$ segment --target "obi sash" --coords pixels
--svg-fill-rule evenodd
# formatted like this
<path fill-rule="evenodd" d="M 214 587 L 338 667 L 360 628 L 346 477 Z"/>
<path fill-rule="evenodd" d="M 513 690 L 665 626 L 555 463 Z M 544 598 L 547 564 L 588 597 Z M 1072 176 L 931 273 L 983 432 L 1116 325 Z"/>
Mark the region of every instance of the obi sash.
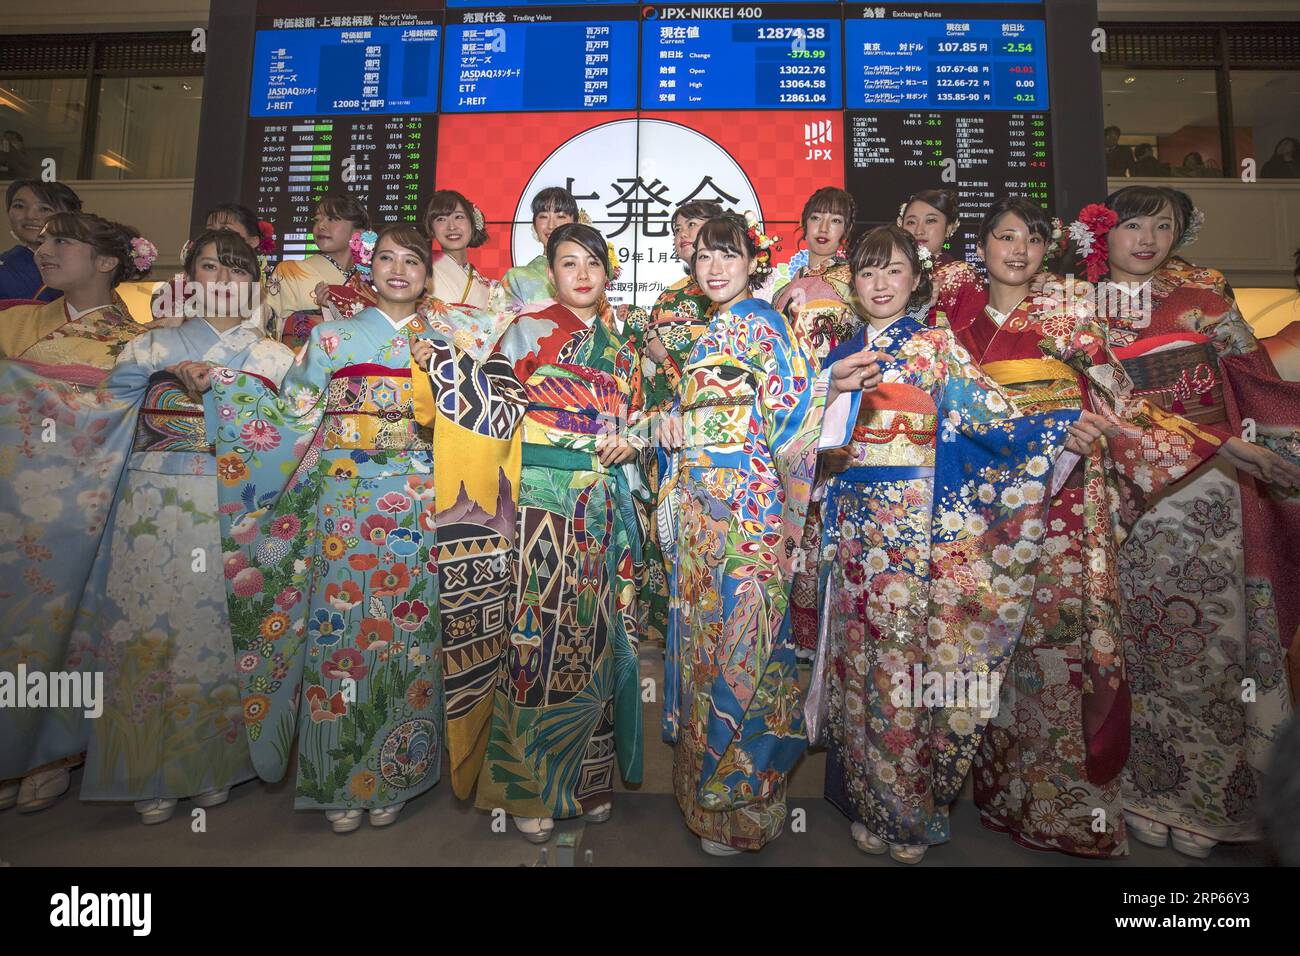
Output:
<path fill-rule="evenodd" d="M 1076 371 L 1061 361 L 1049 358 L 999 360 L 986 363 L 979 367 L 999 384 L 1014 390 L 1011 397 L 1020 411 L 1029 414 L 1081 408 L 1083 394 Z"/>
<path fill-rule="evenodd" d="M 411 368 L 407 367 L 396 368 L 366 363 L 343 367 L 334 373 L 329 384 L 325 416 L 323 446 L 325 450 L 344 449 L 404 451 L 409 450 L 429 450 L 431 446 L 415 421 Z"/>
<path fill-rule="evenodd" d="M 203 405 L 193 400 L 177 376 L 169 372 L 159 370 L 150 377 L 137 421 L 133 445 L 133 452 L 172 452 L 214 454 L 214 446 L 207 440 Z"/>
<path fill-rule="evenodd" d="M 595 453 L 595 441 L 605 428 L 626 428 L 627 401 L 613 375 L 586 366 L 563 363 L 554 363 L 538 367 L 524 384 L 528 402 L 522 425 L 522 464 L 603 473 L 608 471 L 599 461 Z"/>
<path fill-rule="evenodd" d="M 929 393 L 906 383 L 886 382 L 863 396 L 858 418 L 852 433 L 853 466 L 839 476 L 841 480 L 879 481 L 887 479 L 874 473 L 881 469 L 920 470 L 917 474 L 908 474 L 903 477 L 927 477 L 933 474 L 938 425 L 937 407 Z"/>
<path fill-rule="evenodd" d="M 685 445 L 681 450 L 681 465 L 686 466 L 727 467 L 747 467 L 749 455 L 741 450 L 748 439 L 753 408 L 758 389 L 754 374 L 736 365 L 706 364 L 688 368 L 681 390 L 680 412 L 682 416 Z"/>
<path fill-rule="evenodd" d="M 1133 396 L 1144 398 L 1163 409 L 1201 424 L 1216 424 L 1228 420 L 1217 353 L 1208 337 L 1201 334 L 1178 332 L 1143 339 L 1125 347 L 1113 349 L 1134 384 Z"/>

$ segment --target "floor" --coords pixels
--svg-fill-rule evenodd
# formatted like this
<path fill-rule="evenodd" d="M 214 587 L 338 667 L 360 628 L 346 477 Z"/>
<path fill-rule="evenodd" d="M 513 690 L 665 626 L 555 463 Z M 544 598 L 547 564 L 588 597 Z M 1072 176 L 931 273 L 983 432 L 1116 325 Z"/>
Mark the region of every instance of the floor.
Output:
<path fill-rule="evenodd" d="M 338 865 L 340 848 L 346 848 L 349 865 L 474 866 L 582 865 L 611 866 L 901 866 L 885 856 L 864 855 L 850 840 L 848 822 L 822 796 L 823 754 L 810 751 L 791 774 L 789 785 L 790 822 L 784 834 L 760 852 L 722 859 L 707 856 L 682 822 L 671 788 L 671 748 L 659 741 L 659 703 L 645 703 L 646 753 L 644 784 L 617 792 L 612 818 L 601 825 L 562 820 L 546 850 L 526 842 L 510 823 L 494 826 L 493 816 L 454 799 L 447 781 L 406 805 L 395 824 L 383 830 L 365 824 L 352 834 L 333 835 L 320 812 L 293 811 L 292 766 L 286 780 L 273 786 L 255 782 L 235 787 L 227 804 L 207 811 L 201 827 L 185 800 L 169 822 L 145 827 L 127 804 L 79 802 L 80 771 L 74 771 L 71 791 L 52 807 L 35 814 L 0 811 L 0 866 L 201 866 Z M 1130 841 L 1131 856 L 1123 860 L 1094 861 L 1026 849 L 981 826 L 968 787 L 952 811 L 952 841 L 930 851 L 920 866 L 1261 866 L 1273 861 L 1261 845 L 1221 846 L 1204 862 Z M 644 653 L 642 674 L 653 677 L 662 672 L 656 654 Z M 802 809 L 802 828 L 795 820 Z"/>

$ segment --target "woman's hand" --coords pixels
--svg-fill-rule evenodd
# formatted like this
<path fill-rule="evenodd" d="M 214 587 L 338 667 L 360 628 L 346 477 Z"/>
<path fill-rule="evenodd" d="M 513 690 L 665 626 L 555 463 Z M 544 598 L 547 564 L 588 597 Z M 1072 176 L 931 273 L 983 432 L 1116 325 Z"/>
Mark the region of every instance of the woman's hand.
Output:
<path fill-rule="evenodd" d="M 832 365 L 827 405 L 832 404 L 840 393 L 860 390 L 865 391 L 872 391 L 880 384 L 882 377 L 879 361 L 880 356 L 872 351 L 864 350 L 839 360 Z"/>
<path fill-rule="evenodd" d="M 1235 437 L 1231 437 L 1219 447 L 1219 454 L 1226 458 L 1233 466 L 1264 482 L 1280 486 L 1300 489 L 1300 468 L 1270 450 Z"/>
<path fill-rule="evenodd" d="M 646 350 L 652 360 L 657 364 L 662 364 L 668 357 L 669 353 L 659 337 L 656 335 L 652 337 L 648 337 L 645 341 Z"/>
<path fill-rule="evenodd" d="M 1110 420 L 1087 410 L 1083 410 L 1075 424 L 1070 427 L 1065 447 L 1070 451 L 1081 456 L 1089 454 L 1095 444 L 1104 437 L 1112 437 L 1120 430 Z"/>
<path fill-rule="evenodd" d="M 329 285 L 322 281 L 315 286 L 312 293 L 312 298 L 318 305 L 323 307 L 326 303 L 329 293 Z"/>
<path fill-rule="evenodd" d="M 411 345 L 411 353 L 413 358 L 421 369 L 428 372 L 429 368 L 429 364 L 434 351 L 433 345 L 428 340 L 422 339 L 415 339 Z"/>
<path fill-rule="evenodd" d="M 595 448 L 598 459 L 603 466 L 608 467 L 624 463 L 633 459 L 637 453 L 637 448 L 628 441 L 626 435 L 611 430 L 601 433 L 596 439 Z"/>
<path fill-rule="evenodd" d="M 197 361 L 183 361 L 165 369 L 176 375 L 190 394 L 196 397 L 200 396 L 211 387 L 211 367 L 208 363 Z"/>
<path fill-rule="evenodd" d="M 818 465 L 822 472 L 823 476 L 827 477 L 840 474 L 849 468 L 853 461 L 853 455 L 848 447 L 824 449 L 818 453 Z"/>
<path fill-rule="evenodd" d="M 668 450 L 678 449 L 685 445 L 684 427 L 680 415 L 674 412 L 668 411 L 661 414 L 656 431 L 656 435 L 659 445 Z"/>

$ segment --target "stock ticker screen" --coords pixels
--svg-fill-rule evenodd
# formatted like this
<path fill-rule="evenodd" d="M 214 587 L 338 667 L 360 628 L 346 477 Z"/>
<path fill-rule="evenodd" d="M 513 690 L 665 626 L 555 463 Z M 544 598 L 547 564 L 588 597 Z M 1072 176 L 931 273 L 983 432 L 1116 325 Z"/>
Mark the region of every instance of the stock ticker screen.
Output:
<path fill-rule="evenodd" d="M 951 242 L 954 255 L 973 255 L 973 227 L 993 197 L 1014 192 L 1050 206 L 1052 169 L 1045 16 L 1042 2 L 742 3 L 635 5 L 587 2 L 454 0 L 423 10 L 391 0 L 349 5 L 335 0 L 263 0 L 258 7 L 248 110 L 243 199 L 276 226 L 280 257 L 298 258 L 314 252 L 310 226 L 315 203 L 326 193 L 348 191 L 363 199 L 376 223 L 419 218 L 434 188 L 456 188 L 477 203 L 488 221 L 489 243 L 472 252 L 476 266 L 493 277 L 541 252 L 531 230 L 530 198 L 543 186 L 565 185 L 619 253 L 625 269 L 610 298 L 647 305 L 684 272 L 672 255 L 670 225 L 673 209 L 692 198 L 713 199 L 738 210 L 752 209 L 783 242 L 778 264 L 798 250 L 798 215 L 809 193 L 828 184 L 854 193 L 862 225 L 891 221 L 907 194 L 941 185 L 958 190 L 964 227 Z"/>

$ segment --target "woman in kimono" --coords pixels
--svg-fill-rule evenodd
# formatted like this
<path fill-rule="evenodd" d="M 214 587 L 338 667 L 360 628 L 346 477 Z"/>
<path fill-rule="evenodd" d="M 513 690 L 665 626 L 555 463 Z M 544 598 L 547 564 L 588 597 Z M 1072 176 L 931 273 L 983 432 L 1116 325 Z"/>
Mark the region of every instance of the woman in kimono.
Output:
<path fill-rule="evenodd" d="M 949 316 L 959 311 L 958 301 L 963 295 L 978 294 L 983 284 L 978 272 L 967 261 L 956 259 L 943 248 L 960 226 L 958 215 L 958 199 L 954 190 L 929 189 L 913 194 L 900 208 L 898 225 L 913 236 L 917 243 L 926 247 L 935 261 L 932 280 L 932 301 L 927 323 L 933 327 L 939 320 L 939 316 Z"/>
<path fill-rule="evenodd" d="M 433 255 L 432 297 L 443 302 L 467 304 L 480 309 L 487 309 L 496 283 L 484 276 L 469 262 L 467 249 L 481 247 L 488 239 L 482 212 L 461 193 L 451 190 L 437 190 L 431 198 L 424 219 L 425 232 L 438 246 Z"/>
<path fill-rule="evenodd" d="M 93 722 L 81 790 L 82 800 L 131 800 L 146 825 L 171 818 L 179 799 L 192 797 L 196 806 L 211 807 L 226 801 L 230 786 L 252 778 L 226 603 L 217 502 L 217 468 L 194 378 L 215 364 L 278 382 L 294 358 L 286 347 L 265 336 L 254 304 L 259 268 L 254 251 L 235 232 L 207 229 L 191 244 L 183 267 L 187 279 L 203 291 L 202 314 L 176 327 L 147 331 L 127 344 L 103 388 L 139 409 L 125 478 L 117 494 L 105 550 L 107 589 L 97 608 L 95 666 L 105 674 L 106 699 L 101 717 Z"/>
<path fill-rule="evenodd" d="M 528 411 L 522 426 L 523 466 L 519 499 L 515 599 L 509 645 L 497 688 L 487 753 L 479 781 L 476 805 L 482 809 L 505 808 L 527 839 L 540 843 L 550 838 L 556 819 L 581 815 L 590 822 L 604 822 L 611 814 L 615 763 L 626 783 L 640 782 L 643 750 L 637 652 L 636 567 L 641 555 L 633 493 L 640 485 L 636 462 L 637 450 L 626 429 L 640 402 L 640 360 L 627 335 L 619 332 L 604 290 L 613 273 L 605 239 L 591 226 L 569 222 L 552 231 L 547 243 L 548 276 L 557 300 L 544 308 L 517 316 L 498 343 L 528 395 Z"/>
<path fill-rule="evenodd" d="M 270 309 L 266 304 L 267 286 L 270 276 L 267 266 L 267 256 L 276 250 L 272 224 L 260 220 L 247 206 L 235 203 L 224 203 L 210 209 L 205 217 L 205 230 L 228 230 L 234 232 L 252 251 L 256 258 L 259 302 L 264 306 L 258 313 L 266 324 Z M 202 315 L 202 304 L 191 305 L 190 313 L 186 314 L 186 290 L 194 288 L 192 280 L 182 271 L 173 276 L 171 281 L 156 288 L 151 299 L 151 314 L 160 327 L 177 325 L 186 318 Z M 194 240 L 187 240 L 182 248 L 181 255 L 183 261 L 190 256 Z"/>
<path fill-rule="evenodd" d="M 81 211 L 81 200 L 71 188 L 60 182 L 17 179 L 10 183 L 6 191 L 6 205 L 10 233 L 19 243 L 0 254 L 0 300 L 31 300 L 49 302 L 61 295 L 60 290 L 45 285 L 35 260 L 35 253 L 41 243 L 41 231 L 47 220 L 56 213 Z"/>
<path fill-rule="evenodd" d="M 781 833 L 785 819 L 785 779 L 807 744 L 788 609 L 794 553 L 801 539 L 825 408 L 841 393 L 875 384 L 879 370 L 865 353 L 843 359 L 826 375 L 815 377 L 808 347 L 768 303 L 750 297 L 770 267 L 770 241 L 740 216 L 730 213 L 707 221 L 698 234 L 693 262 L 696 278 L 713 303 L 710 323 L 687 359 L 678 395 L 680 418 L 668 415 L 659 428 L 660 443 L 678 450 L 673 471 L 661 493 L 661 511 L 677 521 L 676 535 L 669 538 L 672 600 L 665 668 L 664 737 L 674 745 L 674 790 L 687 824 L 709 854 L 727 855 L 760 848 Z M 844 445 L 859 395 L 855 390 L 840 403 L 837 426 L 827 428 L 828 445 Z"/>
<path fill-rule="evenodd" d="M 225 368 L 213 371 L 204 411 L 215 424 L 224 572 L 251 757 L 259 776 L 272 782 L 282 778 L 297 733 L 296 808 L 322 810 L 337 833 L 358 829 L 367 810 L 373 826 L 391 825 L 406 802 L 437 784 L 445 760 L 454 773 L 483 749 L 475 733 L 459 726 L 465 717 L 486 721 L 474 704 L 491 692 L 489 682 L 444 705 L 444 674 L 449 685 L 496 648 L 476 643 L 489 619 L 504 614 L 502 602 L 467 620 L 440 605 L 439 574 L 444 523 L 474 523 L 482 568 L 460 566 L 461 574 L 492 573 L 507 561 L 495 543 L 510 536 L 512 484 L 499 455 L 467 448 L 433 466 L 440 430 L 461 428 L 506 445 L 522 410 L 522 397 L 507 364 L 490 356 L 481 367 L 458 343 L 483 348 L 465 329 L 432 330 L 416 309 L 427 288 L 431 263 L 428 241 L 411 225 L 392 225 L 378 235 L 371 267 L 377 304 L 344 321 L 319 324 L 277 389 L 256 375 Z M 496 658 L 487 661 L 486 680 L 496 672 Z"/>
<path fill-rule="evenodd" d="M 1029 288 L 1052 237 L 1052 226 L 1040 207 L 1022 198 L 995 201 L 980 227 L 978 248 L 990 272 L 986 292 L 974 301 L 981 309 L 952 316 L 953 331 L 984 372 L 1004 388 L 1023 414 L 1084 407 L 1115 419 L 1116 430 L 1084 457 L 1049 501 L 1033 603 L 1003 685 L 1000 709 L 982 739 L 975 775 L 975 797 L 986 826 L 1010 834 L 1023 845 L 1094 857 L 1127 855 L 1127 837 L 1121 807 L 1121 774 L 1129 754 L 1130 687 L 1127 681 L 1117 565 L 1119 541 L 1154 495 L 1217 453 L 1255 473 L 1287 478 L 1291 471 L 1275 456 L 1233 437 L 1225 441 L 1188 421 L 1127 396 L 1127 386 L 1086 297 L 1031 297 Z"/>
<path fill-rule="evenodd" d="M 295 350 L 305 344 L 313 327 L 323 321 L 322 309 L 327 286 L 345 286 L 357 271 L 352 245 L 353 235 L 369 229 L 369 213 L 355 197 L 348 195 L 334 195 L 323 198 L 316 207 L 313 225 L 313 239 L 318 251 L 305 259 L 297 260 L 284 259 L 275 268 L 267 284 L 266 296 L 267 320 L 278 332 L 280 340 Z"/>
<path fill-rule="evenodd" d="M 1261 520 L 1261 497 L 1253 478 L 1239 474 L 1228 460 L 1216 460 L 1165 491 L 1140 518 L 1119 552 L 1127 672 L 1133 696 L 1132 751 L 1123 780 L 1128 827 L 1139 841 L 1204 858 L 1216 843 L 1258 840 L 1255 803 L 1268 752 L 1292 709 L 1278 609 L 1295 629 L 1295 585 L 1300 579 L 1299 522 L 1276 524 Z M 1111 345 L 1137 385 L 1135 393 L 1223 435 L 1241 434 L 1243 417 L 1269 422 L 1270 406 L 1300 401 L 1300 386 L 1283 383 L 1233 301 L 1224 295 L 1211 272 L 1170 260 L 1189 227 L 1180 204 L 1165 189 L 1132 185 L 1109 196 L 1104 206 L 1114 214 L 1091 231 L 1093 259 L 1102 248 L 1108 255 L 1108 280 L 1098 287 L 1098 300 L 1106 302 Z M 1230 411 L 1223 392 L 1241 402 Z M 1300 427 L 1300 418 L 1270 424 Z"/>
<path fill-rule="evenodd" d="M 647 416 L 671 408 L 683 366 L 697 338 L 707 326 L 706 314 L 711 303 L 695 280 L 690 267 L 697 232 L 707 220 L 724 212 L 720 204 L 704 200 L 691 200 L 675 210 L 671 225 L 675 257 L 684 264 L 686 275 L 663 291 L 648 314 L 642 309 L 629 310 L 629 324 L 634 346 L 641 356 L 642 409 Z M 668 616 L 668 568 L 665 564 L 653 511 L 668 458 L 662 450 L 652 444 L 642 452 L 642 468 L 648 492 L 647 505 L 651 512 L 643 523 L 645 534 L 643 544 L 645 577 L 640 589 L 643 637 L 648 641 L 664 642 Z"/>
<path fill-rule="evenodd" d="M 835 187 L 822 187 L 809 196 L 799 221 L 809 248 L 791 260 L 792 276 L 773 300 L 773 307 L 797 328 L 799 336 L 811 346 L 810 354 L 815 360 L 814 373 L 819 371 L 828 353 L 860 328 L 861 320 L 848 301 L 852 276 L 844 250 L 855 221 L 855 203 L 850 193 Z M 791 593 L 792 628 L 799 658 L 811 660 L 817 641 L 817 562 L 806 562 L 806 557 L 818 553 L 822 532 L 820 495 L 821 477 L 820 473 L 809 505 L 801 557 L 804 567 L 795 573 Z M 830 456 L 823 456 L 823 469 Z"/>
<path fill-rule="evenodd" d="M 931 254 L 899 226 L 878 227 L 855 244 L 849 258 L 853 279 L 852 303 L 866 321 L 862 330 L 830 352 L 829 362 L 871 348 L 881 363 L 883 383 L 863 398 L 846 469 L 830 479 L 826 492 L 826 531 L 821 543 L 824 594 L 818 659 L 809 692 L 809 739 L 817 739 L 822 714 L 828 734 L 826 797 L 852 820 L 851 833 L 860 849 L 918 863 L 929 846 L 949 839 L 948 803 L 960 790 L 1019 632 L 1032 588 L 1048 482 L 1078 411 L 1021 417 L 1003 391 L 977 369 L 947 328 L 930 329 L 910 311 L 931 302 Z M 960 677 L 961 699 L 934 698 L 925 675 L 946 676 Z M 1073 450 L 1087 452 L 1087 438 L 1074 436 Z"/>
<path fill-rule="evenodd" d="M 14 306 L 0 313 L 0 359 L 0 388 L 0 521 L 5 542 L 19 542 L 5 570 L 10 584 L 0 588 L 0 667 L 14 674 L 21 663 L 31 672 L 77 671 L 92 638 L 89 623 L 79 611 L 83 593 L 102 593 L 104 565 L 95 561 L 112 496 L 82 495 L 78 474 L 120 475 L 126 438 L 115 444 L 111 439 L 129 434 L 127 415 L 99 391 L 105 376 L 127 344 L 146 329 L 128 315 L 113 291 L 119 283 L 144 277 L 157 251 L 132 228 L 88 214 L 67 212 L 52 215 L 44 226 L 36 260 L 45 283 L 65 293 L 52 303 Z M 69 768 L 81 763 L 87 729 L 81 708 L 0 708 L 0 808 L 17 803 L 21 813 L 50 806 L 70 785 Z"/>
<path fill-rule="evenodd" d="M 546 187 L 535 195 L 531 202 L 533 236 L 541 245 L 543 252 L 528 263 L 508 270 L 502 280 L 503 289 L 509 304 L 517 310 L 533 303 L 550 302 L 556 291 L 551 281 L 546 251 L 549 247 L 549 237 L 560 225 L 578 222 L 579 212 L 576 201 L 570 192 L 562 187 Z"/>

